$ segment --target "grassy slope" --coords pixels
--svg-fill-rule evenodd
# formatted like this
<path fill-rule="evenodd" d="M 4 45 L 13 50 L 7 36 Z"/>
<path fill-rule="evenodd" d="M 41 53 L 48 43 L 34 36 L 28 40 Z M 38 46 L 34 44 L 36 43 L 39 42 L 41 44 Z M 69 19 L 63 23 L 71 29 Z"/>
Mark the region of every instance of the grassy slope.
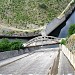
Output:
<path fill-rule="evenodd" d="M 50 22 L 52 19 L 60 14 L 71 0 L 0 0 L 0 21 L 6 24 L 6 25 L 10 25 L 10 26 L 18 28 L 25 29 L 37 28 L 44 25 L 46 23 Z"/>
<path fill-rule="evenodd" d="M 68 38 L 66 46 L 68 47 L 71 52 L 75 53 L 75 34 L 72 35 Z"/>

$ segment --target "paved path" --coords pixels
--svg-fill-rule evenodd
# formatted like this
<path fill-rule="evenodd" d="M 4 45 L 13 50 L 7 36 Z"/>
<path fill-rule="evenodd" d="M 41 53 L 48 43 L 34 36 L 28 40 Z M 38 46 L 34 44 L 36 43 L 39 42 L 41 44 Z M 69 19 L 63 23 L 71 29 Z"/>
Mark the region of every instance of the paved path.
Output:
<path fill-rule="evenodd" d="M 20 29 L 13 27 L 10 26 L 10 27 L 3 24 L 0 24 L 0 27 L 3 29 L 7 29 L 15 31 L 19 31 L 26 32 L 31 32 L 39 30 L 42 30 L 44 28 L 42 27 L 35 29 L 30 29 L 32 30 L 28 29 L 29 30 L 25 29 L 27 30 L 21 29 Z"/>
<path fill-rule="evenodd" d="M 70 63 L 66 56 L 64 55 L 62 51 L 60 53 L 59 65 L 58 74 L 61 75 L 75 75 L 75 71 L 73 67 Z"/>
<path fill-rule="evenodd" d="M 0 74 L 6 74 L 19 75 L 27 75 L 31 74 L 36 75 L 47 75 L 50 67 L 52 67 L 54 60 L 58 54 L 58 50 L 60 49 L 56 48 L 58 49 L 53 49 L 48 48 L 44 49 L 40 49 L 38 52 L 38 50 L 34 53 L 33 54 L 23 58 L 8 65 L 1 67 L 0 68 Z"/>
<path fill-rule="evenodd" d="M 60 54 L 56 61 L 52 70 L 51 75 L 75 75 L 75 71 L 73 67 L 70 63 L 66 57 L 63 53 L 64 52 L 60 51 Z"/>

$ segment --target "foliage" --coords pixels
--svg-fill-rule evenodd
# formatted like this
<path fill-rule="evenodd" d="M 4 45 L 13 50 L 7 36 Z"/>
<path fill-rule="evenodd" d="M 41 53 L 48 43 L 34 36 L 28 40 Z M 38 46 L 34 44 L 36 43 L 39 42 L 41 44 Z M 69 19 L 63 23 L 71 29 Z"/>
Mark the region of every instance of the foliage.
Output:
<path fill-rule="evenodd" d="M 17 39 L 14 41 L 12 41 L 12 42 L 5 38 L 3 38 L 0 42 L 0 51 L 7 51 L 14 50 L 18 50 L 22 48 L 23 46 L 22 47 L 22 42 L 21 41 Z"/>
<path fill-rule="evenodd" d="M 12 35 L 16 32 L 14 31 L 10 31 L 5 34 L 7 34 L 11 36 Z"/>
<path fill-rule="evenodd" d="M 66 43 L 66 39 L 62 39 L 61 42 L 61 44 L 65 45 Z"/>
<path fill-rule="evenodd" d="M 22 47 L 22 42 L 20 40 L 16 40 L 12 42 L 11 42 L 10 46 L 11 44 L 11 50 L 18 50 L 22 48 L 23 46 Z"/>
<path fill-rule="evenodd" d="M 10 43 L 8 39 L 4 38 L 3 38 L 0 43 L 0 51 L 3 51 L 10 50 L 10 44 L 8 43 Z"/>
<path fill-rule="evenodd" d="M 68 34 L 69 36 L 75 33 L 75 24 L 72 24 L 69 29 L 68 32 Z"/>

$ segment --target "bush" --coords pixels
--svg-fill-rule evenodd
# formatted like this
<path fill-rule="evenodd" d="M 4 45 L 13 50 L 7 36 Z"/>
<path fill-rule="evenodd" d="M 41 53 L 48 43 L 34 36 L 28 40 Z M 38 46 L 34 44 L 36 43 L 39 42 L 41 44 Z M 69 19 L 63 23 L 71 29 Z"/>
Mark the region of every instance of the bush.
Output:
<path fill-rule="evenodd" d="M 3 51 L 5 51 L 15 50 L 19 50 L 19 49 L 23 48 L 22 43 L 20 40 L 16 39 L 16 40 L 12 42 L 11 43 L 8 39 L 4 38 L 0 41 L 0 52 Z"/>
<path fill-rule="evenodd" d="M 66 40 L 64 39 L 62 39 L 61 42 L 61 44 L 65 45 L 66 44 Z"/>
<path fill-rule="evenodd" d="M 22 48 L 23 46 L 22 47 L 22 42 L 20 40 L 16 40 L 13 42 L 11 42 L 11 50 L 18 50 Z"/>
<path fill-rule="evenodd" d="M 8 39 L 4 38 L 3 38 L 0 43 L 0 51 L 5 51 L 10 50 L 10 43 Z"/>
<path fill-rule="evenodd" d="M 69 29 L 68 32 L 68 34 L 69 36 L 75 33 L 75 24 L 72 24 Z"/>

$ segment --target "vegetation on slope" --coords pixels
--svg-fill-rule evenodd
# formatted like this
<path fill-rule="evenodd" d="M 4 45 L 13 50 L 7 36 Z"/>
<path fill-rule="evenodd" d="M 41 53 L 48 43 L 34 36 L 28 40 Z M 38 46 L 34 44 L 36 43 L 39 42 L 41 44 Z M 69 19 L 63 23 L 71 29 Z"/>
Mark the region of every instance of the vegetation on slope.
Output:
<path fill-rule="evenodd" d="M 5 38 L 3 38 L 0 42 L 0 52 L 3 51 L 4 51 L 17 50 L 21 49 L 22 47 L 23 49 L 23 43 L 19 40 L 17 39 L 13 41 L 12 42 Z"/>
<path fill-rule="evenodd" d="M 69 50 L 73 53 L 75 53 L 75 34 L 72 34 L 68 39 L 66 45 Z"/>
<path fill-rule="evenodd" d="M 65 37 L 65 41 L 64 38 L 61 42 L 61 44 L 62 44 L 66 45 L 69 50 L 73 53 L 75 53 L 75 24 L 72 24 L 69 29 L 68 31 L 68 35 L 66 39 Z"/>
<path fill-rule="evenodd" d="M 53 18 L 57 16 L 64 10 L 67 5 L 71 0 L 0 0 L 0 20 L 1 22 L 6 24 L 7 25 L 22 29 L 29 29 L 33 28 L 34 29 L 44 25 L 46 23 L 50 22 Z"/>
<path fill-rule="evenodd" d="M 75 24 L 72 24 L 69 29 L 68 34 L 69 36 L 75 33 Z"/>

